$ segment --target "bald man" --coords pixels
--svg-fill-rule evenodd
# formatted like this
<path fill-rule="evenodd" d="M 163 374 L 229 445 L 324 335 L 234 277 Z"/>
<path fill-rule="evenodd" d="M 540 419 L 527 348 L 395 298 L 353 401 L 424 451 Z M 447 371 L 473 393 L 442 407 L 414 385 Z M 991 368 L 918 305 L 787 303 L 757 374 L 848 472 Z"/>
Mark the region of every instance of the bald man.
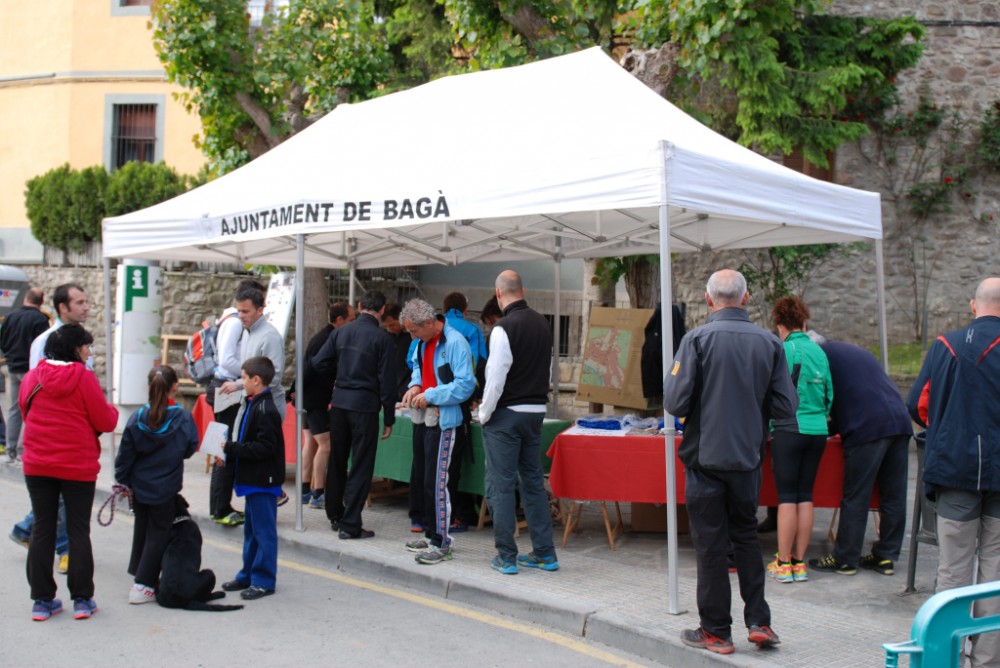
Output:
<path fill-rule="evenodd" d="M 939 336 L 929 349 L 920 373 L 909 394 L 907 402 L 910 414 L 917 423 L 927 428 L 923 478 L 925 494 L 937 503 L 937 528 L 939 548 L 938 591 L 980 583 L 1000 580 L 1000 468 L 997 464 L 1000 459 L 1000 278 L 990 277 L 980 283 L 970 304 L 974 320 L 967 327 Z M 988 633 L 973 641 L 970 665 L 975 666 L 1000 666 L 1000 634 Z M 975 616 L 995 615 L 1000 611 L 999 600 L 992 598 L 974 605 Z M 978 573 L 974 570 L 978 552 Z"/>
<path fill-rule="evenodd" d="M 771 627 L 770 609 L 765 599 L 765 576 L 756 529 L 756 509 L 761 483 L 761 460 L 770 420 L 794 419 L 799 403 L 789 372 L 781 341 L 775 335 L 751 323 L 745 307 L 749 297 L 745 278 L 738 271 L 726 269 L 715 272 L 708 280 L 705 298 L 711 311 L 706 324 L 684 335 L 664 383 L 664 405 L 671 414 L 687 418 L 678 455 L 685 467 L 685 497 L 697 563 L 697 602 L 701 627 L 681 632 L 682 643 L 721 654 L 733 653 L 730 579 L 726 554 L 733 549 L 749 642 L 764 648 L 781 642 Z"/>

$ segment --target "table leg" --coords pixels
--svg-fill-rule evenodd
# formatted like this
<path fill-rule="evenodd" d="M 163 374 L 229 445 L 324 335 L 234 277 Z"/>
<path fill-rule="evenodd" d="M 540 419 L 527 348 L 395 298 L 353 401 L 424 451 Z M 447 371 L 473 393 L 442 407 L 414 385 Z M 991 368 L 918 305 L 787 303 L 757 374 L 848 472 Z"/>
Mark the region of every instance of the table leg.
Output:
<path fill-rule="evenodd" d="M 623 534 L 623 522 L 619 503 L 615 501 L 616 517 L 616 523 L 613 528 L 610 523 L 605 502 L 601 501 L 601 508 L 610 548 L 612 551 L 616 551 L 616 536 Z"/>
<path fill-rule="evenodd" d="M 575 501 L 569 501 L 569 508 L 568 517 L 566 518 L 563 539 L 561 547 L 565 547 L 568 541 L 569 536 L 579 522 L 583 507 L 583 504 Z M 576 519 L 574 523 L 574 510 L 576 513 Z"/>

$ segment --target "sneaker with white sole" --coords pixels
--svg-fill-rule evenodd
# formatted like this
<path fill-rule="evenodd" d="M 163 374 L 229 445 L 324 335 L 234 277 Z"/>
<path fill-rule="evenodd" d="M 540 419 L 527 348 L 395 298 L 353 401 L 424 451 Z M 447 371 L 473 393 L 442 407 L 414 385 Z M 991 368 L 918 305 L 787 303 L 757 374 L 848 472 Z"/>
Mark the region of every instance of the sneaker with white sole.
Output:
<path fill-rule="evenodd" d="M 321 494 L 312 498 L 309 503 L 309 507 L 313 509 L 325 509 L 325 494 Z"/>
<path fill-rule="evenodd" d="M 433 546 L 425 551 L 418 553 L 415 558 L 416 562 L 421 564 L 432 565 L 440 563 L 444 561 L 451 560 L 453 557 L 452 549 L 449 547 L 441 547 Z"/>
<path fill-rule="evenodd" d="M 419 540 L 410 541 L 405 544 L 406 550 L 419 553 L 430 549 L 432 546 L 428 540 L 424 539 L 417 539 Z"/>
<path fill-rule="evenodd" d="M 155 601 L 155 590 L 142 584 L 136 584 L 131 587 L 129 594 L 129 604 L 137 605 Z"/>

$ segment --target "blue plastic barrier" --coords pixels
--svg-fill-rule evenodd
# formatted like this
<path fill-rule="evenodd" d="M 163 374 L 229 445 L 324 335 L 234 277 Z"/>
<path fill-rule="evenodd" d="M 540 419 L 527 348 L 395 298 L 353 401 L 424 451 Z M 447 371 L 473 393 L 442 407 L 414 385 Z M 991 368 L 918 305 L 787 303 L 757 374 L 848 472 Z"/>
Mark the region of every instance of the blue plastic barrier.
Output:
<path fill-rule="evenodd" d="M 972 603 L 977 600 L 1000 595 L 1000 581 L 963 587 L 935 594 L 922 605 L 915 616 L 911 632 L 911 640 L 900 643 L 883 643 L 886 654 L 885 668 L 897 668 L 900 654 L 910 654 L 910 668 L 957 668 L 960 664 L 962 639 L 968 636 L 993 631 L 1000 630 L 1000 614 L 976 618 L 972 617 Z"/>

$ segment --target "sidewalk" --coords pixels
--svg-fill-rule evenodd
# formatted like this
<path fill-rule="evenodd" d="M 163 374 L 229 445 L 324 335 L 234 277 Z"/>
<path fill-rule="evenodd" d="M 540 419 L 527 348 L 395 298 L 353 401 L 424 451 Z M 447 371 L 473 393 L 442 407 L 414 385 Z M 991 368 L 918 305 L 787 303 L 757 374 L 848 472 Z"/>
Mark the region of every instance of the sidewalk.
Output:
<path fill-rule="evenodd" d="M 775 650 L 761 651 L 746 641 L 736 576 L 732 574 L 735 654 L 722 656 L 682 646 L 679 631 L 699 626 L 695 598 L 696 565 L 689 536 L 679 536 L 679 601 L 686 614 L 668 615 L 666 535 L 627 532 L 618 539 L 616 552 L 609 549 L 598 504 L 591 504 L 584 510 L 579 533 L 572 535 L 566 548 L 559 548 L 563 527 L 555 527 L 560 571 L 552 573 L 524 569 L 516 576 L 500 575 L 488 566 L 494 552 L 491 528 L 455 535 L 454 560 L 435 566 L 417 565 L 403 543 L 411 539 L 405 496 L 379 499 L 363 513 L 365 527 L 375 532 L 375 538 L 359 541 L 340 541 L 331 530 L 324 511 L 303 507 L 304 532 L 295 531 L 295 501 L 279 509 L 278 526 L 282 554 L 303 552 L 327 562 L 330 568 L 363 579 L 376 579 L 586 637 L 669 666 L 877 666 L 885 663 L 881 642 L 907 640 L 914 613 L 932 592 L 938 549 L 920 544 L 915 595 L 902 595 L 906 579 L 909 533 L 893 577 L 862 570 L 855 576 L 811 572 L 808 583 L 782 584 L 768 580 L 767 593 L 775 629 L 783 643 Z M 207 538 L 242 541 L 242 531 L 220 526 L 208 520 L 209 475 L 204 472 L 205 458 L 197 453 L 186 467 L 184 493 Z M 810 557 L 831 551 L 826 536 L 833 510 L 817 509 Z M 97 498 L 100 504 L 111 488 L 112 473 L 106 438 Z M 775 550 L 776 535 L 762 534 L 762 553 L 769 561 Z M 2 475 L 21 477 L 21 469 L 3 464 Z M 911 451 L 910 501 L 912 505 L 915 453 Z M 207 564 L 224 580 L 227 572 L 219 564 Z M 875 532 L 870 515 L 866 552 Z M 630 520 L 628 504 L 621 504 L 627 528 Z M 525 534 L 518 540 L 524 551 L 531 548 Z M 284 488 L 291 494 L 295 483 L 288 481 Z"/>

